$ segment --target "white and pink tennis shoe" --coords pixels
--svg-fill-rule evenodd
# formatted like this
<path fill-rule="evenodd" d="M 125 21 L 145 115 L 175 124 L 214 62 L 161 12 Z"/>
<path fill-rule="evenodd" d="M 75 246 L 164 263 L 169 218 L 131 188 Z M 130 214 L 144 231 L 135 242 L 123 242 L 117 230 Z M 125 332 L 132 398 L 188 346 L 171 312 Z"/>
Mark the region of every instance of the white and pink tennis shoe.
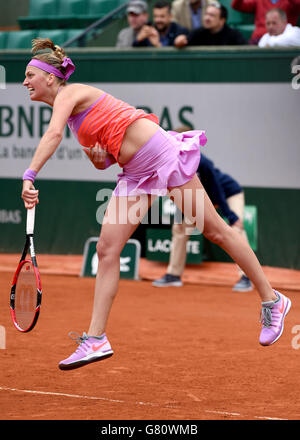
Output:
<path fill-rule="evenodd" d="M 66 359 L 61 361 L 59 364 L 59 368 L 62 370 L 69 370 L 81 367 L 90 363 L 102 360 L 109 357 L 113 355 L 113 351 L 105 333 L 99 337 L 91 336 L 88 335 L 84 332 L 82 336 L 81 336 L 76 333 L 72 332 L 69 334 L 71 338 L 76 340 L 78 347 L 74 353 Z M 70 335 L 75 335 L 75 337 Z"/>
<path fill-rule="evenodd" d="M 284 327 L 284 321 L 285 317 L 289 311 L 291 306 L 291 300 L 282 294 L 274 290 L 275 293 L 278 299 L 276 301 L 264 302 L 262 304 L 261 318 L 262 328 L 259 340 L 259 343 L 264 346 L 270 345 L 274 343 L 279 339 L 282 334 Z"/>

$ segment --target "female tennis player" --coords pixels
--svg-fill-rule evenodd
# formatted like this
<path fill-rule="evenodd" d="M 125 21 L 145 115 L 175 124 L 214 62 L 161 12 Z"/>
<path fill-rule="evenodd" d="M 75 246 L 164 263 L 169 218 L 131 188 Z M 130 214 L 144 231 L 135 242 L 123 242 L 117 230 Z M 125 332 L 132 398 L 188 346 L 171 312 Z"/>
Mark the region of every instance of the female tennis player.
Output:
<path fill-rule="evenodd" d="M 113 351 L 105 333 L 107 321 L 119 284 L 120 256 L 122 249 L 151 205 L 154 195 L 172 194 L 178 207 L 200 227 L 203 217 L 203 232 L 206 238 L 222 247 L 244 271 L 254 284 L 262 302 L 262 326 L 259 341 L 263 346 L 273 344 L 282 334 L 285 317 L 291 307 L 291 301 L 282 294 L 272 289 L 254 253 L 245 240 L 218 215 L 196 174 L 200 156 L 200 146 L 207 142 L 203 131 L 192 131 L 174 136 L 159 128 L 157 116 L 137 109 L 97 88 L 81 84 L 66 84 L 75 67 L 63 50 L 48 39 L 35 39 L 32 48 L 33 57 L 26 67 L 24 85 L 28 90 L 31 100 L 44 102 L 53 107 L 52 117 L 47 130 L 41 139 L 29 167 L 24 173 L 22 197 L 27 209 L 38 203 L 38 190 L 34 189 L 33 183 L 37 174 L 56 150 L 61 142 L 65 125 L 69 126 L 93 164 L 98 168 L 102 169 L 116 162 L 123 168 L 122 173 L 118 177 L 117 184 L 107 208 L 97 246 L 99 265 L 95 286 L 94 304 L 89 329 L 77 338 L 78 347 L 72 355 L 58 364 L 60 369 L 73 369 L 111 356 Z M 199 194 L 204 194 L 203 209 L 199 210 Z M 138 199 L 139 216 L 135 214 Z"/>

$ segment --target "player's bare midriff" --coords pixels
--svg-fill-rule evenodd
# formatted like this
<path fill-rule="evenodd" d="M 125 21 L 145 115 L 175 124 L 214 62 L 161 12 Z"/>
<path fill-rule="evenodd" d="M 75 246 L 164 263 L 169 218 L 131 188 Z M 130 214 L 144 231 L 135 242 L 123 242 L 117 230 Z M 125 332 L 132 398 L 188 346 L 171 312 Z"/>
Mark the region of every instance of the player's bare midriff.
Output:
<path fill-rule="evenodd" d="M 143 118 L 137 120 L 130 124 L 126 130 L 120 150 L 118 157 L 118 162 L 123 165 L 127 163 L 142 146 L 151 139 L 152 136 L 159 130 L 159 126 L 150 120 Z"/>

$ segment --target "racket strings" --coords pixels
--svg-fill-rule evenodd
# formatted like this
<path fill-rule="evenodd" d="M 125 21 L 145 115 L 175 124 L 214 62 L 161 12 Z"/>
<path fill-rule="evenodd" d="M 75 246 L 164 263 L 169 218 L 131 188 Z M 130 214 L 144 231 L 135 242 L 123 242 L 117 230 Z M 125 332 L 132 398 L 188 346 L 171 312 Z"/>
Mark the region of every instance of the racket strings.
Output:
<path fill-rule="evenodd" d="M 36 282 L 35 273 L 31 263 L 25 262 L 20 270 L 16 284 L 15 295 L 15 318 L 19 326 L 25 331 L 31 324 L 34 318 L 36 310 L 37 303 L 36 294 Z"/>

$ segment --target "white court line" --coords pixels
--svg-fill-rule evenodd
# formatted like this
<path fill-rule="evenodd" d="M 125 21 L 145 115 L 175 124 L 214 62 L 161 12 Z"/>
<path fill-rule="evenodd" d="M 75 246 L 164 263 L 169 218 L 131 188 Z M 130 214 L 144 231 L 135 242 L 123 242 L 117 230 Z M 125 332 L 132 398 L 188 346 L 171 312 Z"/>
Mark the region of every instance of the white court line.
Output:
<path fill-rule="evenodd" d="M 106 401 L 112 403 L 129 403 L 128 401 L 113 399 L 102 397 L 89 396 L 73 394 L 53 392 L 42 391 L 34 390 L 29 390 L 12 388 L 0 386 L 0 391 L 5 391 L 25 393 L 31 394 L 44 395 L 63 397 L 83 399 L 91 400 L 95 400 Z M 244 417 L 244 418 L 248 416 L 246 416 L 239 413 L 230 412 L 222 411 L 204 410 L 205 413 L 217 414 L 222 415 Z M 167 407 L 172 408 L 172 405 L 162 405 L 154 403 L 148 402 L 137 401 L 133 404 L 140 405 L 162 407 Z M 256 419 L 273 420 L 289 420 L 287 419 L 277 418 L 273 417 L 253 416 L 252 418 Z"/>
<path fill-rule="evenodd" d="M 220 414 L 221 415 L 236 416 L 245 418 L 249 417 L 248 416 L 237 413 L 222 411 L 205 410 L 206 413 Z M 253 419 L 272 420 L 289 420 L 280 418 L 263 416 L 254 416 L 250 417 Z"/>
<path fill-rule="evenodd" d="M 129 403 L 123 400 L 112 399 L 103 397 L 99 397 L 80 395 L 63 393 L 42 391 L 32 390 L 19 389 L 6 387 L 0 387 L 0 392 L 1 390 L 6 391 L 17 392 L 33 394 L 44 395 L 45 395 L 74 398 L 92 400 L 98 400 L 105 401 L 113 403 Z M 144 402 L 140 401 L 142 402 L 132 402 L 135 404 L 140 405 L 159 406 L 161 405 L 149 402 Z"/>
<path fill-rule="evenodd" d="M 230 416 L 234 416 L 238 417 L 247 418 L 248 416 L 235 412 L 222 411 L 212 410 L 204 410 L 205 413 L 209 413 L 223 415 Z M 274 418 L 272 417 L 256 416 L 251 417 L 254 419 L 273 420 L 286 420 L 288 419 Z M 187 393 L 187 396 L 191 398 L 193 401 L 197 402 L 201 402 L 201 398 L 200 400 L 196 395 L 189 393 Z"/>

